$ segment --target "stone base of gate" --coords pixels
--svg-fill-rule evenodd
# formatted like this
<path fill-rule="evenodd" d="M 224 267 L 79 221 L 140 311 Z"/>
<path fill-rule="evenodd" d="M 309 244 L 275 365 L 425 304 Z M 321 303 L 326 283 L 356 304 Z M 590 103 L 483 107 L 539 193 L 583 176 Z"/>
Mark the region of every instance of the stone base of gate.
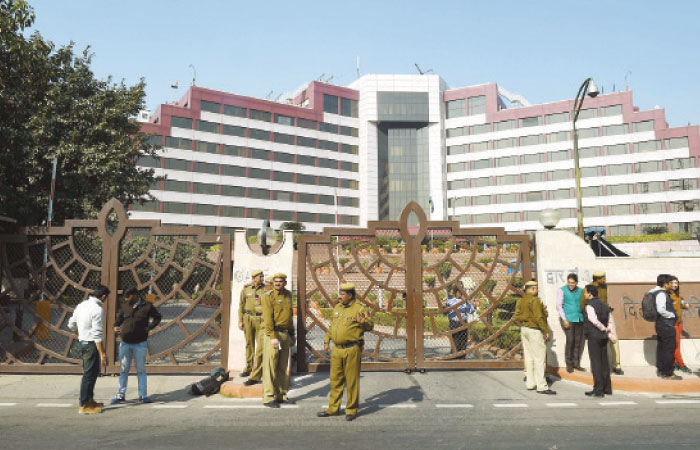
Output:
<path fill-rule="evenodd" d="M 250 386 L 243 384 L 245 380 L 244 378 L 235 378 L 222 384 L 220 390 L 220 394 L 223 396 L 233 398 L 258 398 L 262 399 L 263 389 L 262 383 Z M 287 390 L 290 384 L 290 376 L 288 373 L 286 381 Z M 237 377 L 237 374 L 233 375 Z"/>

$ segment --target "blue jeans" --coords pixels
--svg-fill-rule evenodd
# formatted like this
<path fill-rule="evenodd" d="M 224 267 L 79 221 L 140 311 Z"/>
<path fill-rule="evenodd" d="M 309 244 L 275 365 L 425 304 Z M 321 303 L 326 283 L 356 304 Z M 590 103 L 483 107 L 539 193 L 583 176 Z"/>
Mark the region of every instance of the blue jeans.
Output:
<path fill-rule="evenodd" d="M 147 341 L 135 344 L 130 344 L 123 342 L 120 343 L 120 367 L 119 386 L 117 396 L 121 397 L 125 397 L 127 387 L 129 371 L 130 371 L 132 357 L 134 361 L 137 373 L 138 385 L 138 393 L 139 397 L 146 397 L 147 393 L 146 357 L 147 349 Z"/>
<path fill-rule="evenodd" d="M 88 401 L 94 397 L 94 387 L 100 372 L 100 357 L 95 342 L 90 341 L 86 342 L 81 341 L 81 354 L 83 362 L 83 375 L 81 380 L 80 395 L 80 406 L 86 405 Z"/>

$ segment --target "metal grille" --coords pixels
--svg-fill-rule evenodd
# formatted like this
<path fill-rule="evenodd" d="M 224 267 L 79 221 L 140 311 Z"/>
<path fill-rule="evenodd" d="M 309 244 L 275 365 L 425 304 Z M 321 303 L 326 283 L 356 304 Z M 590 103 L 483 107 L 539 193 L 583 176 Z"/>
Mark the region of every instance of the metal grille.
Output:
<path fill-rule="evenodd" d="M 108 286 L 112 292 L 105 306 L 104 342 L 108 357 L 108 371 L 118 372 L 118 338 L 113 331 L 117 300 L 127 288 L 136 287 L 143 298 L 154 303 L 163 316 L 162 322 L 149 336 L 147 362 L 149 371 L 165 372 L 203 370 L 225 364 L 227 337 L 228 306 L 230 302 L 230 237 L 205 235 L 202 227 L 161 227 L 159 222 L 128 220 L 121 204 L 114 199 L 104 207 L 97 221 L 68 221 L 65 227 L 34 231 L 14 236 L 0 236 L 0 272 L 2 279 L 0 294 L 0 371 L 41 371 L 78 372 L 80 362 L 69 355 L 70 345 L 78 336 L 66 327 L 75 306 L 100 284 Z"/>

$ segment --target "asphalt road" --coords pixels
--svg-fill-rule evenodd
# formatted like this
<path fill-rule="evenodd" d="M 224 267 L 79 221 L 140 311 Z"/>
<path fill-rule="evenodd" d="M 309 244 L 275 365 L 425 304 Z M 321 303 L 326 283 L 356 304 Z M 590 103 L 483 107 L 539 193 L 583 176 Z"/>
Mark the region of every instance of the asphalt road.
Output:
<path fill-rule="evenodd" d="M 298 403 L 277 410 L 263 409 L 260 400 L 227 399 L 219 396 L 191 398 L 180 387 L 192 380 L 183 377 L 161 377 L 152 380 L 155 403 L 150 405 L 132 404 L 107 409 L 99 416 L 79 416 L 74 398 L 80 377 L 63 378 L 49 392 L 38 389 L 31 395 L 17 388 L 15 381 L 0 383 L 0 448 L 17 449 L 77 448 L 188 449 L 230 448 L 235 449 L 381 449 L 540 448 L 544 449 L 639 448 L 697 448 L 700 441 L 700 398 L 691 396 L 666 397 L 620 393 L 601 399 L 591 399 L 582 394 L 587 386 L 556 380 L 552 387 L 558 391 L 557 396 L 546 396 L 524 390 L 521 372 L 450 372 L 405 375 L 401 373 L 363 373 L 360 415 L 354 422 L 346 422 L 343 417 L 317 418 L 315 413 L 324 407 L 328 390 L 327 374 L 296 376 L 290 395 Z M 116 378 L 98 379 L 98 399 L 116 387 Z"/>

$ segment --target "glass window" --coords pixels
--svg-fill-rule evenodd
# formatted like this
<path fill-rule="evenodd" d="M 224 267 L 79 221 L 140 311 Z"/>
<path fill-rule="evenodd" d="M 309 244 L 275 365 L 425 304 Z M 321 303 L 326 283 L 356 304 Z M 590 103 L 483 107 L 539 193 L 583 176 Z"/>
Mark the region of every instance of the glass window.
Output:
<path fill-rule="evenodd" d="M 489 223 L 493 222 L 493 215 L 491 214 L 482 214 L 478 215 L 473 215 L 472 218 L 472 223 L 474 224 L 478 224 Z"/>
<path fill-rule="evenodd" d="M 319 147 L 322 149 L 333 151 L 338 151 L 338 143 L 324 140 L 319 140 Z"/>
<path fill-rule="evenodd" d="M 275 200 L 282 201 L 293 202 L 294 200 L 294 194 L 293 192 L 283 191 L 273 191 L 273 197 Z"/>
<path fill-rule="evenodd" d="M 201 131 L 213 133 L 219 133 L 219 124 L 217 123 L 206 121 L 201 120 L 197 120 L 196 123 L 196 130 Z"/>
<path fill-rule="evenodd" d="M 358 172 L 359 170 L 359 165 L 356 163 L 347 162 L 341 161 L 340 164 L 340 170 L 348 171 L 353 172 Z"/>
<path fill-rule="evenodd" d="M 189 118 L 185 118 L 176 116 L 172 116 L 171 119 L 171 127 L 183 128 L 188 129 L 192 129 L 193 121 L 193 120 Z"/>
<path fill-rule="evenodd" d="M 521 175 L 523 183 L 540 182 L 544 181 L 544 173 L 538 172 L 540 173 L 526 173 Z"/>
<path fill-rule="evenodd" d="M 590 197 L 601 196 L 602 194 L 602 186 L 591 186 L 589 187 L 585 187 L 581 188 L 581 192 L 583 197 Z"/>
<path fill-rule="evenodd" d="M 358 190 L 359 188 L 359 184 L 358 182 L 354 180 L 340 179 L 340 187 L 349 189 Z"/>
<path fill-rule="evenodd" d="M 571 169 L 565 169 L 561 170 L 558 170 L 549 172 L 549 180 L 551 181 L 564 180 L 568 180 L 573 178 L 572 171 Z"/>
<path fill-rule="evenodd" d="M 471 187 L 473 188 L 490 186 L 491 185 L 491 181 L 490 177 L 483 177 L 481 178 L 476 178 L 471 180 Z M 466 181 L 465 179 L 465 187 L 467 187 L 466 184 L 467 179 Z"/>
<path fill-rule="evenodd" d="M 270 215 L 270 211 L 267 209 L 251 208 L 247 208 L 247 217 L 249 218 L 262 219 L 262 220 L 269 219 Z"/>
<path fill-rule="evenodd" d="M 522 146 L 537 145 L 543 143 L 543 136 L 541 135 L 532 135 L 530 136 L 524 136 L 519 138 L 519 145 Z"/>
<path fill-rule="evenodd" d="M 279 152 L 275 152 L 274 155 L 274 160 L 277 162 L 288 163 L 293 164 L 294 162 L 294 155 L 292 154 Z"/>
<path fill-rule="evenodd" d="M 456 128 L 446 129 L 446 137 L 449 138 L 464 136 L 466 133 L 466 128 L 464 127 L 460 127 Z"/>
<path fill-rule="evenodd" d="M 274 138 L 275 142 L 280 143 L 292 145 L 294 145 L 294 143 L 295 137 L 292 135 L 280 133 L 274 133 Z"/>
<path fill-rule="evenodd" d="M 517 165 L 518 163 L 518 157 L 516 156 L 507 156 L 509 157 L 505 157 L 499 158 L 495 160 L 496 164 L 496 167 L 503 167 Z"/>
<path fill-rule="evenodd" d="M 297 155 L 297 164 L 299 164 L 309 166 L 316 166 L 316 159 L 317 158 L 304 155 Z"/>
<path fill-rule="evenodd" d="M 637 122 L 632 124 L 633 126 L 633 132 L 637 133 L 638 132 L 654 131 L 654 120 L 649 120 L 647 121 Z"/>
<path fill-rule="evenodd" d="M 353 154 L 358 154 L 359 151 L 359 147 L 357 145 L 341 144 L 341 151 L 342 153 Z"/>
<path fill-rule="evenodd" d="M 311 223 L 315 223 L 317 222 L 316 217 L 316 213 L 297 212 L 297 221 L 302 222 Z"/>
<path fill-rule="evenodd" d="M 338 185 L 338 180 L 337 178 L 329 177 L 319 176 L 319 185 L 324 186 L 333 187 L 337 187 Z"/>
<path fill-rule="evenodd" d="M 358 117 L 358 101 L 344 98 L 341 98 L 340 109 L 340 113 L 342 116 L 353 117 Z"/>
<path fill-rule="evenodd" d="M 469 152 L 476 152 L 485 151 L 489 149 L 489 143 L 490 142 L 487 141 L 483 142 L 473 143 L 469 145 Z"/>
<path fill-rule="evenodd" d="M 520 202 L 520 194 L 516 193 L 510 193 L 508 194 L 498 194 L 497 199 L 498 199 L 498 203 L 502 204 L 507 203 L 513 203 Z"/>
<path fill-rule="evenodd" d="M 599 129 L 597 128 L 587 128 L 583 129 L 577 130 L 579 140 L 580 139 L 584 139 L 598 137 L 599 135 Z"/>
<path fill-rule="evenodd" d="M 277 114 L 275 114 L 275 122 L 279 124 L 291 126 L 294 126 L 295 119 L 294 117 Z"/>
<path fill-rule="evenodd" d="M 138 157 L 137 165 L 141 167 L 158 168 L 162 167 L 161 166 L 161 157 L 155 157 L 148 155 L 144 156 Z"/>
<path fill-rule="evenodd" d="M 322 122 L 320 124 L 320 131 L 327 132 L 335 134 L 339 133 L 338 129 L 338 125 Z"/>
<path fill-rule="evenodd" d="M 239 197 L 245 197 L 245 188 L 240 186 L 236 186 L 222 185 L 221 190 L 221 194 L 226 196 Z M 226 214 L 221 214 L 224 215 Z"/>
<path fill-rule="evenodd" d="M 164 190 L 168 191 L 181 192 L 190 192 L 190 183 L 185 181 L 181 181 L 165 179 L 164 184 Z"/>
<path fill-rule="evenodd" d="M 205 111 L 215 113 L 220 113 L 220 107 L 221 107 L 220 103 L 217 103 L 204 100 L 201 100 L 200 104 L 202 112 L 203 111 Z"/>
<path fill-rule="evenodd" d="M 542 117 L 540 116 L 535 116 L 537 117 L 520 118 L 519 121 L 519 126 L 520 128 L 527 127 L 538 126 L 542 124 Z"/>
<path fill-rule="evenodd" d="M 663 161 L 650 161 L 648 162 L 641 162 L 635 164 L 635 172 L 638 173 L 661 171 L 663 170 Z"/>
<path fill-rule="evenodd" d="M 231 105 L 224 105 L 224 109 L 223 112 L 226 116 L 227 115 L 244 118 L 247 117 L 247 109 L 245 108 L 240 107 Z"/>
<path fill-rule="evenodd" d="M 274 220 L 288 221 L 292 221 L 293 219 L 294 212 L 292 211 L 288 211 L 274 210 Z"/>
<path fill-rule="evenodd" d="M 664 192 L 665 190 L 665 183 L 662 181 L 657 181 L 653 182 L 643 182 L 637 183 L 637 193 L 643 193 Z"/>
<path fill-rule="evenodd" d="M 339 217 L 339 224 L 344 225 L 359 225 L 359 217 L 355 216 L 351 216 L 341 215 Z"/>
<path fill-rule="evenodd" d="M 316 177 L 312 175 L 298 174 L 297 175 L 297 183 L 302 184 L 316 185 Z"/>
<path fill-rule="evenodd" d="M 489 124 L 483 124 L 479 125 L 473 125 L 469 127 L 469 134 L 471 135 L 475 135 L 487 133 L 491 131 L 491 125 Z"/>
<path fill-rule="evenodd" d="M 694 190 L 698 189 L 698 179 L 681 179 L 677 180 L 669 180 L 669 190 Z"/>
<path fill-rule="evenodd" d="M 462 117 L 466 115 L 466 104 L 465 99 L 457 99 L 459 100 L 446 101 L 446 118 L 448 119 L 458 117 Z"/>
<path fill-rule="evenodd" d="M 510 213 L 505 213 L 497 214 L 499 223 L 510 222 L 516 222 L 521 220 L 520 213 L 518 212 L 508 212 Z"/>
<path fill-rule="evenodd" d="M 561 189 L 550 191 L 549 196 L 551 200 L 559 200 L 566 199 L 575 198 L 574 195 L 573 189 L 569 188 L 564 188 L 566 189 Z"/>
<path fill-rule="evenodd" d="M 344 126 L 340 126 L 340 134 L 343 135 L 357 137 L 359 136 L 359 129 L 357 128 Z"/>
<path fill-rule="evenodd" d="M 214 174 L 219 174 L 219 165 L 217 164 L 208 163 L 196 161 L 194 163 L 194 172 Z"/>
<path fill-rule="evenodd" d="M 485 114 L 486 112 L 486 96 L 477 96 L 468 98 L 468 115 Z"/>
<path fill-rule="evenodd" d="M 208 142 L 201 141 L 197 141 L 196 144 L 196 148 L 195 146 L 196 151 L 209 153 L 218 154 L 219 152 L 219 144 Z"/>
<path fill-rule="evenodd" d="M 270 131 L 257 129 L 250 128 L 249 131 L 249 137 L 253 139 L 264 140 L 270 140 L 271 135 Z"/>
<path fill-rule="evenodd" d="M 270 180 L 270 170 L 266 169 L 250 168 L 248 170 L 248 177 L 251 178 Z"/>
<path fill-rule="evenodd" d="M 672 138 L 664 140 L 664 145 L 665 149 L 669 149 L 688 148 L 688 137 L 682 137 L 680 138 Z"/>
<path fill-rule="evenodd" d="M 603 130 L 603 136 L 612 136 L 617 135 L 626 134 L 628 130 L 628 125 L 626 124 L 619 124 L 621 125 L 616 125 L 604 126 L 602 130 Z"/>
<path fill-rule="evenodd" d="M 583 207 L 583 213 L 584 217 L 599 217 L 604 216 L 603 206 L 589 206 L 587 207 Z"/>
<path fill-rule="evenodd" d="M 466 145 L 458 145 L 454 146 L 448 146 L 447 149 L 447 155 L 453 155 L 464 154 L 466 151 Z"/>
<path fill-rule="evenodd" d="M 193 182 L 193 193 L 199 194 L 218 195 L 219 191 L 219 186 L 214 184 L 203 183 Z"/>
<path fill-rule="evenodd" d="M 297 118 L 297 126 L 303 128 L 315 130 L 318 129 L 318 122 L 314 120 L 302 118 Z"/>
<path fill-rule="evenodd" d="M 548 124 L 552 124 L 566 122 L 570 120 L 569 112 L 561 112 L 563 113 L 559 113 L 549 114 L 545 116 L 545 123 Z"/>
<path fill-rule="evenodd" d="M 582 120 L 597 117 L 597 109 L 595 108 L 592 108 L 588 109 L 581 109 L 577 118 L 577 120 Z"/>
<path fill-rule="evenodd" d="M 245 137 L 246 132 L 246 128 L 237 126 L 223 124 L 223 134 L 227 135 Z"/>
<path fill-rule="evenodd" d="M 224 145 L 223 148 L 223 154 L 232 156 L 245 157 L 246 157 L 246 148 L 241 146 L 229 145 Z"/>
<path fill-rule="evenodd" d="M 491 204 L 491 196 L 487 195 L 483 195 L 481 196 L 476 196 L 471 198 L 473 207 L 474 206 L 478 206 L 489 205 Z"/>
<path fill-rule="evenodd" d="M 635 225 L 619 225 L 615 226 L 609 226 L 610 234 L 611 235 L 621 236 L 626 235 L 632 235 L 636 234 Z"/>
<path fill-rule="evenodd" d="M 604 150 L 606 155 L 609 156 L 618 155 L 622 155 L 628 153 L 628 148 L 627 144 L 617 144 L 619 145 L 614 145 L 604 146 Z"/>
<path fill-rule="evenodd" d="M 192 150 L 192 140 L 189 139 L 179 138 L 167 136 L 165 146 L 167 147 L 181 149 Z"/>
<path fill-rule="evenodd" d="M 307 203 L 316 203 L 316 194 L 300 193 L 298 193 L 298 202 Z"/>
<path fill-rule="evenodd" d="M 271 151 L 267 150 L 251 148 L 250 151 L 250 157 L 255 159 L 266 160 L 270 160 Z"/>
<path fill-rule="evenodd" d="M 680 158 L 669 160 L 667 162 L 667 166 L 669 170 L 679 170 L 684 169 L 691 168 L 695 167 L 695 162 L 693 157 L 688 158 Z"/>
<path fill-rule="evenodd" d="M 263 200 L 269 200 L 270 198 L 270 191 L 266 189 L 254 188 L 250 188 L 249 186 L 248 191 L 248 198 L 258 199 Z"/>
<path fill-rule="evenodd" d="M 579 158 L 583 158 L 596 157 L 600 155 L 600 147 L 588 147 L 584 148 L 580 148 L 579 151 Z"/>
<path fill-rule="evenodd" d="M 518 184 L 519 182 L 519 176 L 517 175 L 504 175 L 506 176 L 502 176 L 496 177 L 497 186 L 498 185 L 505 185 Z"/>
<path fill-rule="evenodd" d="M 569 131 L 560 131 L 562 132 L 551 133 L 546 135 L 546 140 L 548 143 L 561 142 L 567 141 L 571 139 Z"/>
<path fill-rule="evenodd" d="M 470 169 L 473 170 L 477 170 L 481 169 L 490 168 L 491 166 L 491 160 L 487 159 L 483 159 L 485 160 L 480 160 L 472 161 L 470 164 Z"/>
<path fill-rule="evenodd" d="M 465 162 L 461 162 L 463 163 L 459 163 L 447 164 L 447 171 L 448 173 L 455 172 L 459 172 L 466 171 L 467 169 L 467 163 Z"/>
<path fill-rule="evenodd" d="M 658 150 L 661 150 L 661 140 L 653 140 L 644 142 L 634 143 L 634 153 L 650 152 Z"/>
<path fill-rule="evenodd" d="M 626 204 L 622 205 L 612 205 L 608 206 L 608 215 L 627 215 L 634 214 L 634 209 L 633 205 Z"/>
<path fill-rule="evenodd" d="M 602 176 L 602 167 L 598 166 L 596 167 L 586 167 L 580 168 L 580 174 L 582 178 L 587 177 L 595 177 Z"/>
<path fill-rule="evenodd" d="M 190 214 L 190 204 L 188 203 L 164 202 L 163 203 L 163 213 L 184 214 Z"/>
<path fill-rule="evenodd" d="M 467 188 L 468 186 L 468 180 L 457 180 L 453 181 L 449 181 L 448 184 L 448 190 L 453 190 Z"/>
<path fill-rule="evenodd" d="M 619 164 L 615 165 L 609 165 L 605 167 L 606 171 L 606 175 L 610 176 L 617 175 L 623 175 L 633 173 L 632 164 Z"/>
<path fill-rule="evenodd" d="M 332 160 L 323 158 L 319 158 L 319 167 L 325 168 L 336 169 L 338 168 L 338 161 L 336 160 Z"/>
<path fill-rule="evenodd" d="M 607 117 L 611 116 L 620 115 L 622 114 L 622 105 L 614 105 L 612 106 L 600 107 L 602 117 Z"/>
<path fill-rule="evenodd" d="M 552 162 L 557 161 L 561 161 L 571 159 L 571 150 L 560 150 L 562 151 L 552 152 L 548 153 L 548 161 Z"/>
<path fill-rule="evenodd" d="M 681 212 L 698 211 L 700 208 L 697 200 L 682 200 L 680 201 L 671 201 L 669 205 L 670 207 L 670 212 Z"/>
<path fill-rule="evenodd" d="M 535 191 L 531 192 L 523 193 L 523 197 L 524 201 L 528 202 L 541 201 L 545 200 L 544 192 L 542 191 Z"/>
<path fill-rule="evenodd" d="M 505 139 L 495 140 L 494 143 L 494 149 L 500 149 L 514 147 L 516 146 L 515 142 L 515 138 L 507 138 Z"/>
<path fill-rule="evenodd" d="M 468 202 L 469 198 L 467 197 L 460 197 L 458 198 L 449 198 L 448 201 L 448 208 L 452 208 L 459 207 L 468 206 L 469 204 Z"/>
<path fill-rule="evenodd" d="M 651 214 L 666 213 L 666 202 L 656 202 L 654 203 L 642 203 L 638 204 L 639 208 L 639 212 L 643 214 Z"/>
<path fill-rule="evenodd" d="M 334 205 L 335 203 L 334 196 L 330 195 L 319 195 L 319 204 L 330 205 Z"/>
<path fill-rule="evenodd" d="M 190 171 L 191 163 L 190 161 L 178 159 L 174 159 L 166 158 L 164 164 L 164 168 L 167 169 L 185 171 Z"/>
<path fill-rule="evenodd" d="M 132 205 L 132 210 L 139 211 L 156 212 L 160 212 L 160 201 L 146 201 L 142 204 L 136 201 Z"/>
<path fill-rule="evenodd" d="M 359 200 L 358 198 L 346 197 L 339 197 L 338 200 L 340 206 L 351 207 L 359 207 Z"/>
<path fill-rule="evenodd" d="M 271 120 L 271 113 L 269 112 L 254 109 L 250 109 L 250 119 L 268 122 L 272 121 Z"/>
<path fill-rule="evenodd" d="M 274 179 L 275 181 L 286 182 L 294 182 L 294 173 L 277 171 L 274 171 Z"/>
<path fill-rule="evenodd" d="M 317 146 L 317 139 L 310 138 L 299 136 L 297 138 L 297 145 L 302 146 L 316 148 Z"/>
<path fill-rule="evenodd" d="M 323 94 L 323 111 L 329 113 L 338 114 L 338 97 L 333 95 Z"/>
<path fill-rule="evenodd" d="M 630 184 L 622 184 L 620 185 L 611 185 L 606 187 L 606 191 L 608 195 L 627 195 L 633 193 L 633 186 Z"/>
<path fill-rule="evenodd" d="M 505 130 L 514 129 L 515 127 L 515 121 L 513 118 L 512 120 L 508 120 L 494 123 L 494 131 L 501 131 Z"/>
<path fill-rule="evenodd" d="M 531 164 L 540 163 L 544 162 L 544 154 L 540 153 L 536 154 L 524 155 L 521 156 L 521 164 Z"/>

